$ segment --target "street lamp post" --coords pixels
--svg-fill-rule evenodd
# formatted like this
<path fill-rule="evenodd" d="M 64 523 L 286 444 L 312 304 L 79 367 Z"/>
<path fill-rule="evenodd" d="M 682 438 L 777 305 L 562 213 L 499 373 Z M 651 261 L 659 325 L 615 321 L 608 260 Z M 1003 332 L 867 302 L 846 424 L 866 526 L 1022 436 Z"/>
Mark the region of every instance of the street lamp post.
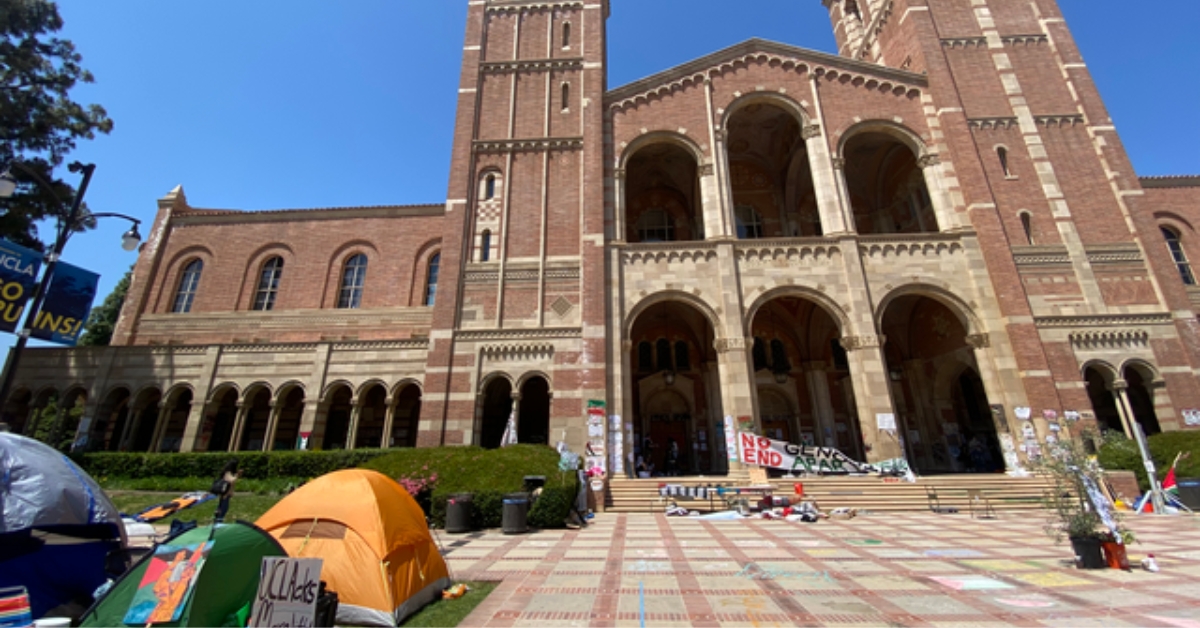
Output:
<path fill-rule="evenodd" d="M 23 351 L 35 325 L 37 316 L 43 304 L 58 261 L 67 242 L 78 227 L 81 219 L 80 212 L 83 199 L 96 166 L 73 161 L 68 167 L 71 172 L 82 173 L 82 180 L 72 202 L 67 217 L 59 223 L 55 241 L 50 252 L 45 255 L 46 264 L 39 284 L 24 312 L 24 320 L 17 335 L 17 340 L 11 349 L 4 370 L 3 379 L 0 385 L 0 408 L 7 404 L 11 386 Z M 141 238 L 137 228 L 141 220 L 125 215 L 114 213 L 87 214 L 89 218 L 119 217 L 130 221 L 134 224 L 122 237 L 122 249 L 129 251 L 136 249 Z M 0 175 L 0 199 L 12 196 L 16 188 L 15 181 L 7 171 Z M 10 165 L 28 174 L 40 185 L 56 196 L 52 187 L 36 173 L 15 160 Z M 53 431 L 58 432 L 57 420 Z"/>

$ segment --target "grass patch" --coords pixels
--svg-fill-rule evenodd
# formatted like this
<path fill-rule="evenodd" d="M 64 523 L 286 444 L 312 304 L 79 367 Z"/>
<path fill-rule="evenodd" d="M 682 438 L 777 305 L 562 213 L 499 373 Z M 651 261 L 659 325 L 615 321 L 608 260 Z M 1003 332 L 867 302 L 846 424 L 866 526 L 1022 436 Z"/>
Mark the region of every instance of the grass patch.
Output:
<path fill-rule="evenodd" d="M 417 613 L 411 616 L 401 625 L 407 627 L 456 627 L 498 586 L 499 582 L 487 581 L 464 582 L 470 590 L 460 598 L 446 600 L 440 599 L 426 606 Z"/>
<path fill-rule="evenodd" d="M 129 491 L 174 492 L 182 493 L 209 490 L 214 480 L 210 477 L 174 477 L 154 476 L 137 478 L 125 477 L 103 477 L 97 478 L 98 483 L 107 491 Z M 289 486 L 297 487 L 303 483 L 306 478 L 298 477 L 278 477 L 265 479 L 242 478 L 237 481 L 235 489 L 239 493 L 245 492 L 266 495 L 283 495 Z"/>
<path fill-rule="evenodd" d="M 283 498 L 279 495 L 261 495 L 237 493 L 232 498 L 226 519 L 227 523 L 238 520 L 253 522 Z M 121 513 L 132 515 L 152 506 L 170 501 L 181 494 L 176 492 L 107 491 L 110 498 Z M 187 521 L 195 520 L 201 525 L 206 525 L 212 522 L 218 500 L 213 499 L 205 503 L 187 509 L 153 523 L 157 525 L 169 525 L 175 518 Z"/>

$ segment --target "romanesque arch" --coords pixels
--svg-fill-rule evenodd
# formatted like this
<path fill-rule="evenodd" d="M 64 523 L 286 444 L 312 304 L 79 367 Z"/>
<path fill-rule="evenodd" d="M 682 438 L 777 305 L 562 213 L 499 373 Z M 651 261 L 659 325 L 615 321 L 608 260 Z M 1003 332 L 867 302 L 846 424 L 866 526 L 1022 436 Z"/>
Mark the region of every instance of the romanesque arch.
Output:
<path fill-rule="evenodd" d="M 734 213 L 735 236 L 741 239 L 817 236 L 823 235 L 804 131 L 806 117 L 802 108 L 784 97 L 753 94 L 744 97 L 727 113 L 725 122 L 727 158 Z"/>
<path fill-rule="evenodd" d="M 216 389 L 211 397 L 212 413 L 205 416 L 205 423 L 201 431 L 200 442 L 196 449 L 200 451 L 230 451 L 235 449 L 233 436 L 238 414 L 238 401 L 240 397 L 240 392 L 234 384 L 224 384 Z"/>
<path fill-rule="evenodd" d="M 290 382 L 280 387 L 275 400 L 275 417 L 273 421 L 272 433 L 269 439 L 270 449 L 277 450 L 290 450 L 298 448 L 299 443 L 301 423 L 303 416 L 306 398 L 306 392 L 303 386 L 297 382 Z"/>
<path fill-rule="evenodd" d="M 242 416 L 236 438 L 237 451 L 263 451 L 266 445 L 272 408 L 271 403 L 273 396 L 272 390 L 267 385 L 259 384 L 247 388 L 243 400 Z"/>
<path fill-rule="evenodd" d="M 546 445 L 550 444 L 549 426 L 551 403 L 550 385 L 547 378 L 541 374 L 521 378 L 519 389 L 518 438 L 519 443 L 542 444 Z"/>
<path fill-rule="evenodd" d="M 1083 364 L 1082 374 L 1088 396 L 1091 403 L 1097 426 L 1104 431 L 1114 431 L 1120 433 L 1127 434 L 1120 411 L 1118 409 L 1113 384 L 1118 378 L 1116 369 L 1105 361 L 1093 360 Z"/>
<path fill-rule="evenodd" d="M 624 162 L 623 197 L 624 239 L 630 243 L 683 241 L 704 239 L 702 196 L 699 181 L 699 164 L 701 158 L 689 141 L 672 134 L 662 133 L 627 150 Z"/>
<path fill-rule="evenodd" d="M 939 232 L 939 227 L 932 197 L 923 172 L 929 161 L 921 161 L 925 149 L 919 137 L 909 130 L 892 122 L 871 120 L 860 123 L 850 128 L 841 138 L 839 150 L 842 160 L 850 206 L 857 232 L 864 235 L 900 233 L 907 234 Z"/>
<path fill-rule="evenodd" d="M 339 382 L 329 386 L 324 397 L 326 406 L 325 420 L 321 437 L 322 448 L 326 450 L 349 448 L 350 443 L 350 436 L 349 432 L 353 410 L 353 390 L 350 384 L 343 382 Z"/>
<path fill-rule="evenodd" d="M 505 374 L 494 374 L 482 381 L 482 393 L 477 408 L 475 433 L 477 442 L 482 448 L 493 449 L 499 447 L 513 409 L 513 384 Z"/>
<path fill-rule="evenodd" d="M 390 435 L 389 440 L 384 446 L 389 447 L 416 447 L 420 417 L 422 397 L 421 387 L 413 380 L 401 383 L 393 394 L 394 400 L 393 421 L 389 431 Z"/>

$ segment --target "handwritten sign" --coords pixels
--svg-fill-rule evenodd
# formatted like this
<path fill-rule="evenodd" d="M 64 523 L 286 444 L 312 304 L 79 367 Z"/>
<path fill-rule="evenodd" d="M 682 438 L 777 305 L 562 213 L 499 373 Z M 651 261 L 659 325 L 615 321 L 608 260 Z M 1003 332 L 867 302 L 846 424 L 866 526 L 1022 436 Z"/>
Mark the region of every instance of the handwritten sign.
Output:
<path fill-rule="evenodd" d="M 836 448 L 801 445 L 772 439 L 741 431 L 738 436 L 738 449 L 741 461 L 745 464 L 782 469 L 793 472 L 828 474 L 893 474 L 902 475 L 908 471 L 907 463 L 903 458 L 888 460 L 872 464 L 858 462 L 847 456 Z"/>
<path fill-rule="evenodd" d="M 314 625 L 317 598 L 319 593 L 322 559 L 311 558 L 263 557 L 260 578 L 249 626 L 278 627 L 310 627 Z"/>

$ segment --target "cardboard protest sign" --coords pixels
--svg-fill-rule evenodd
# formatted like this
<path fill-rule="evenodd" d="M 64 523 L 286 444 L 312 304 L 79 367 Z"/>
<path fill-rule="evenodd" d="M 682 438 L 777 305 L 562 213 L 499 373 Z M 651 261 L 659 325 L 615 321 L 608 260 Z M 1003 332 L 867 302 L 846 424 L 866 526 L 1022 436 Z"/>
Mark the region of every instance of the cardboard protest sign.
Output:
<path fill-rule="evenodd" d="M 174 622 L 179 620 L 181 613 L 192 593 L 196 580 L 213 545 L 212 540 L 202 544 L 174 545 L 160 545 L 151 558 L 132 600 L 123 621 L 127 624 L 143 626 L 156 623 Z"/>
<path fill-rule="evenodd" d="M 292 627 L 309 627 L 314 625 L 323 559 L 317 558 L 263 557 L 258 588 L 254 601 L 249 626 Z"/>

